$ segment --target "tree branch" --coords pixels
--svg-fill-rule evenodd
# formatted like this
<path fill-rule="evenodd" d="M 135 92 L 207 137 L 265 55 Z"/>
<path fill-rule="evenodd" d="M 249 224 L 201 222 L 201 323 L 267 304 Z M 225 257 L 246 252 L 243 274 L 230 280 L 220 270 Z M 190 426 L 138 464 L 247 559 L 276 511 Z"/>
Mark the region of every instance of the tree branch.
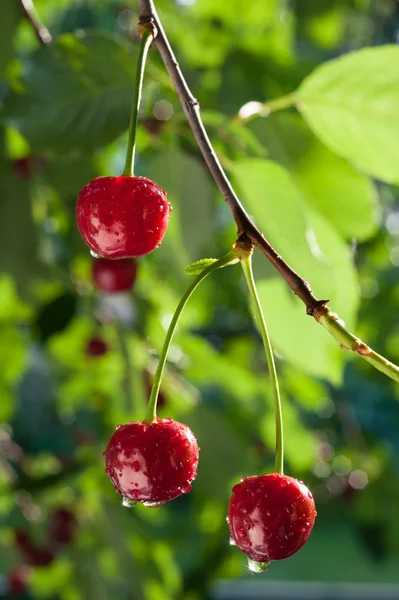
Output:
<path fill-rule="evenodd" d="M 41 45 L 46 45 L 52 41 L 52 37 L 50 33 L 46 27 L 42 23 L 37 13 L 32 0 L 20 0 L 21 7 L 24 14 L 25 19 L 30 23 L 38 40 Z"/>
<path fill-rule="evenodd" d="M 255 246 L 259 248 L 283 277 L 294 292 L 305 304 L 308 314 L 312 314 L 318 302 L 308 283 L 293 270 L 281 257 L 252 222 L 234 191 L 216 155 L 201 119 L 199 103 L 192 94 L 186 82 L 163 29 L 152 0 L 140 0 L 140 22 L 144 23 L 149 21 L 153 23 L 158 31 L 155 42 L 180 100 L 183 109 L 209 170 L 235 219 L 238 230 L 238 237 L 243 238 L 248 238 Z"/>
<path fill-rule="evenodd" d="M 328 330 L 338 342 L 343 349 L 352 350 L 388 376 L 399 382 L 399 368 L 395 365 L 373 351 L 360 340 L 346 330 L 342 322 L 327 306 L 328 300 L 318 300 L 313 293 L 308 282 L 291 268 L 271 245 L 251 220 L 241 203 L 219 161 L 201 119 L 199 103 L 192 94 L 183 75 L 163 28 L 155 8 L 153 0 L 139 0 L 140 12 L 140 24 L 150 23 L 157 31 L 155 42 L 181 103 L 183 110 L 209 170 L 213 178 L 225 200 L 237 224 L 239 239 L 250 243 L 257 247 L 268 259 L 281 275 L 293 291 L 302 301 L 305 305 L 307 314 L 312 316 Z"/>

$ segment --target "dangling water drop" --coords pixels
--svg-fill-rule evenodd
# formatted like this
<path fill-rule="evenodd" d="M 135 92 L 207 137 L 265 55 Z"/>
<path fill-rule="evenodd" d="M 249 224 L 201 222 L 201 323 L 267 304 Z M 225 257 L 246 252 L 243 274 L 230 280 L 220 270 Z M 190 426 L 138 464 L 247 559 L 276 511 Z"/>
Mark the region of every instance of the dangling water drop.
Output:
<path fill-rule="evenodd" d="M 91 256 L 97 259 L 98 258 L 100 258 L 100 255 L 96 253 L 92 250 L 90 248 L 90 252 Z"/>
<path fill-rule="evenodd" d="M 166 503 L 161 501 L 157 502 L 146 501 L 142 503 L 144 504 L 143 505 L 149 508 L 154 508 L 159 507 L 165 504 Z"/>
<path fill-rule="evenodd" d="M 263 573 L 269 568 L 270 564 L 270 562 L 261 562 L 255 561 L 249 558 L 248 559 L 248 568 L 251 572 L 259 574 Z"/>
<path fill-rule="evenodd" d="M 229 545 L 232 546 L 236 546 L 236 543 L 232 536 L 230 536 L 229 541 Z"/>
<path fill-rule="evenodd" d="M 133 508 L 137 503 L 137 502 L 128 498 L 124 497 L 123 497 L 122 501 L 122 505 L 125 507 L 129 508 Z"/>

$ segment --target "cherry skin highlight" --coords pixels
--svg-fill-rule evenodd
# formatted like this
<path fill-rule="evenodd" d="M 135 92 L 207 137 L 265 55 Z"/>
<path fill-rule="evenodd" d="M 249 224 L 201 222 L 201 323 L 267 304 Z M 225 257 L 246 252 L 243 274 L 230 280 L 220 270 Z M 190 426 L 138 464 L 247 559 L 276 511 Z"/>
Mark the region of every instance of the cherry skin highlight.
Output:
<path fill-rule="evenodd" d="M 161 244 L 167 229 L 171 208 L 164 191 L 155 183 L 145 177 L 119 176 L 117 177 L 99 177 L 88 183 L 81 191 L 78 198 L 76 209 L 77 225 L 84 241 L 95 254 L 101 257 L 109 259 L 131 258 L 143 256 L 151 252 Z"/>
<path fill-rule="evenodd" d="M 133 259 L 110 260 L 99 258 L 93 261 L 92 270 L 92 275 L 93 281 L 98 290 L 105 293 L 111 294 L 129 291 L 133 286 L 135 282 L 137 273 L 137 264 Z"/>
<path fill-rule="evenodd" d="M 233 543 L 253 561 L 260 563 L 267 563 L 272 560 L 279 560 L 287 558 L 295 553 L 305 544 L 309 537 L 313 527 L 317 513 L 312 495 L 306 486 L 301 482 L 293 478 L 280 474 L 274 473 L 245 478 L 233 488 L 228 510 L 228 521 Z"/>
<path fill-rule="evenodd" d="M 158 506 L 181 495 L 190 491 L 192 482 L 196 478 L 199 450 L 196 439 L 188 426 L 168 418 L 162 419 L 156 418 L 155 422 L 149 424 L 142 422 L 132 422 L 119 426 L 111 438 L 104 454 L 106 465 L 106 472 L 114 485 L 115 491 L 123 496 L 125 504 L 140 502 L 148 506 Z"/>

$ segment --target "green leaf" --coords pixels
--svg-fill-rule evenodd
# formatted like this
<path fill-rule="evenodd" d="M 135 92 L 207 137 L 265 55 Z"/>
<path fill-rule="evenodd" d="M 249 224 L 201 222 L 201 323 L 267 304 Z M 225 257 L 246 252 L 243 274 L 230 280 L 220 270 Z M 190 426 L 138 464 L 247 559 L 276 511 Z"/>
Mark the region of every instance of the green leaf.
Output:
<path fill-rule="evenodd" d="M 197 275 L 201 273 L 209 266 L 214 263 L 217 262 L 217 259 L 211 258 L 207 259 L 206 257 L 205 259 L 201 259 L 193 263 L 192 263 L 185 268 L 185 273 L 191 275 Z"/>
<path fill-rule="evenodd" d="M 281 166 L 272 161 L 256 159 L 247 159 L 233 164 L 230 169 L 237 184 L 237 188 L 241 190 L 244 203 L 260 229 L 265 233 L 266 237 L 287 262 L 304 277 L 311 281 L 316 293 L 325 296 L 330 287 L 330 279 L 326 265 L 326 258 L 320 250 L 311 227 L 305 204 L 289 173 Z"/>
<path fill-rule="evenodd" d="M 379 219 L 379 209 L 377 191 L 371 180 L 360 172 L 347 161 L 338 156 L 321 143 L 297 114 L 273 114 L 268 118 L 258 119 L 251 124 L 251 128 L 266 147 L 272 159 L 277 160 L 289 169 L 307 204 L 323 216 L 345 237 L 349 239 L 355 237 L 359 240 L 365 240 L 375 233 Z"/>
<path fill-rule="evenodd" d="M 187 336 L 179 338 L 179 344 L 190 359 L 190 362 L 185 372 L 186 376 L 196 384 L 204 382 L 208 385 L 214 384 L 219 386 L 226 392 L 230 393 L 234 398 L 240 402 L 246 403 L 248 399 L 255 396 L 260 393 L 263 387 L 263 382 L 250 372 L 243 367 L 240 367 L 227 357 L 217 352 L 211 344 L 204 339 L 197 336 Z"/>
<path fill-rule="evenodd" d="M 28 319 L 31 313 L 30 308 L 21 301 L 18 296 L 12 278 L 4 274 L 0 274 L 0 321 L 5 322 L 25 320 Z"/>
<path fill-rule="evenodd" d="M 26 353 L 26 342 L 20 332 L 13 326 L 3 325 L 0 330 L 0 363 L 2 366 L 0 380 L 6 384 L 13 384 L 21 375 L 25 365 Z"/>
<path fill-rule="evenodd" d="M 274 346 L 284 358 L 299 369 L 311 375 L 327 379 L 334 384 L 340 384 L 342 380 L 342 368 L 345 355 L 331 335 L 321 326 L 305 314 L 303 305 L 282 280 L 278 279 L 261 280 L 258 285 L 260 297 Z M 329 300 L 332 310 L 338 313 L 349 329 L 353 329 L 359 300 L 357 277 L 352 261 L 349 250 L 337 234 L 321 216 L 312 214 L 312 228 L 323 253 L 328 259 L 325 269 L 330 279 L 328 294 L 321 297 Z"/>
<path fill-rule="evenodd" d="M 311 468 L 315 461 L 317 445 L 317 439 L 315 434 L 305 426 L 300 420 L 296 410 L 285 398 L 283 398 L 284 434 L 284 446 L 286 459 L 289 463 L 294 476 L 299 472 L 303 472 Z M 268 445 L 272 446 L 271 440 L 275 439 L 275 419 L 268 415 L 262 419 L 261 428 L 264 438 Z"/>
<path fill-rule="evenodd" d="M 4 113 L 7 121 L 17 128 L 36 150 L 49 150 L 59 153 L 77 152 L 84 153 L 96 148 L 105 146 L 124 131 L 127 127 L 132 99 L 135 56 L 137 50 L 120 39 L 98 33 L 94 33 L 79 39 L 70 34 L 65 34 L 52 44 L 42 48 L 31 57 L 25 70 L 23 94 L 12 93 L 7 99 Z"/>
<path fill-rule="evenodd" d="M 283 358 L 301 370 L 313 376 L 325 378 L 338 385 L 341 381 L 341 375 L 343 363 L 343 353 L 329 334 L 319 325 L 305 314 L 302 303 L 292 293 L 284 281 L 277 279 L 263 280 L 258 283 L 258 290 L 273 345 Z"/>
<path fill-rule="evenodd" d="M 5 272 L 13 278 L 19 290 L 27 292 L 33 278 L 43 272 L 43 265 L 39 258 L 37 231 L 32 217 L 30 188 L 27 181 L 22 180 L 11 169 L 11 164 L 0 161 L 0 272 Z"/>
<path fill-rule="evenodd" d="M 399 113 L 397 109 L 399 104 L 399 48 L 396 44 L 372 48 L 368 48 L 352 53 L 322 65 L 303 81 L 297 92 L 297 106 L 312 129 L 329 148 L 351 161 L 362 170 L 379 179 L 392 183 L 399 183 L 399 144 Z"/>
<path fill-rule="evenodd" d="M 173 269 L 179 268 L 183 271 L 187 263 L 198 258 L 201 253 L 206 251 L 207 244 L 212 241 L 216 227 L 215 218 L 214 186 L 205 170 L 199 161 L 185 154 L 175 147 L 168 147 L 167 151 L 157 154 L 149 166 L 148 176 L 159 184 L 167 193 L 173 207 L 173 211 L 168 229 L 168 233 L 162 245 L 162 249 L 166 248 L 173 264 Z"/>

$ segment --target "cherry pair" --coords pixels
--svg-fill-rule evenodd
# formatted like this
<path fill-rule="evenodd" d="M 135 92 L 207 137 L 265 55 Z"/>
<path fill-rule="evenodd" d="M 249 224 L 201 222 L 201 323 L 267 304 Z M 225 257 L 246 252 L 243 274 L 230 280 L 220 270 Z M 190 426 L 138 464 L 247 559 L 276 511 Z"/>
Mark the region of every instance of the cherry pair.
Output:
<path fill-rule="evenodd" d="M 110 440 L 104 454 L 107 472 L 117 492 L 122 495 L 124 505 L 131 506 L 138 502 L 151 507 L 159 506 L 191 490 L 192 483 L 195 479 L 198 464 L 199 450 L 195 436 L 187 426 L 169 418 L 163 419 L 156 418 L 153 423 L 133 422 L 118 426 Z M 302 482 L 281 474 L 274 473 L 245 478 L 233 488 L 232 496 L 230 500 L 227 519 L 229 524 L 232 544 L 236 545 L 251 559 L 252 569 L 262 571 L 269 561 L 287 558 L 299 550 L 309 538 L 316 516 L 315 504 L 310 492 Z"/>

